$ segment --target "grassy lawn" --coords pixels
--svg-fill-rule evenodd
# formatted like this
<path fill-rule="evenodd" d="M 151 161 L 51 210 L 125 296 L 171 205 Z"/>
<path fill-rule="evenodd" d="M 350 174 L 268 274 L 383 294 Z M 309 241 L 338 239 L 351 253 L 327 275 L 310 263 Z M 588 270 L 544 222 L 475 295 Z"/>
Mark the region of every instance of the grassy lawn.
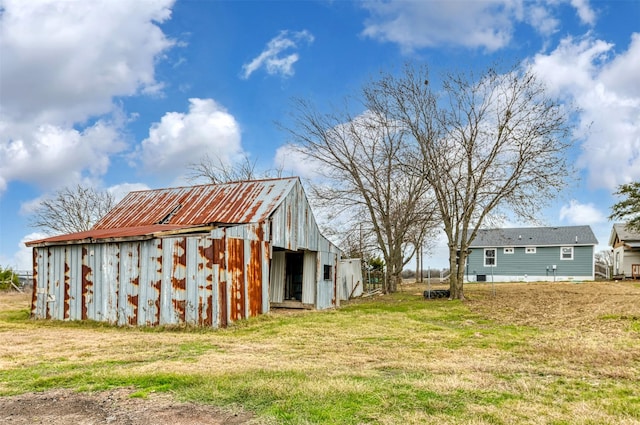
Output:
<path fill-rule="evenodd" d="M 421 295 L 424 286 L 406 285 L 396 294 L 352 301 L 333 311 L 296 311 L 276 312 L 240 323 L 225 330 L 118 328 L 95 323 L 33 321 L 28 318 L 29 297 L 12 294 L 0 294 L 0 396 L 62 388 L 89 391 L 126 387 L 134 389 L 134 396 L 145 397 L 154 392 L 168 392 L 176 399 L 255 412 L 258 423 L 299 424 L 324 423 L 347 424 L 503 424 L 526 423 L 555 424 L 640 424 L 640 285 L 628 282 L 607 283 L 501 284 L 472 284 L 465 289 L 470 301 L 424 300 Z"/>

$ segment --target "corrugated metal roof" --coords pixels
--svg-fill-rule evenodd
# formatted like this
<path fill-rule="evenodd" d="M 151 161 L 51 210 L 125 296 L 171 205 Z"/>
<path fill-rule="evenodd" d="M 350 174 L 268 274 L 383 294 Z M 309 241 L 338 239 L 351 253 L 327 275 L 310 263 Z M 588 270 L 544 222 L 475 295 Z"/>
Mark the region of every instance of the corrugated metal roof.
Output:
<path fill-rule="evenodd" d="M 482 229 L 478 232 L 476 239 L 472 242 L 471 247 L 490 247 L 513 246 L 543 246 L 566 245 L 596 245 L 598 242 L 590 227 L 591 226 L 565 226 L 561 227 L 542 227 L 520 228 Z"/>
<path fill-rule="evenodd" d="M 55 236 L 43 239 L 26 242 L 26 246 L 32 246 L 54 244 L 63 242 L 70 243 L 80 243 L 89 242 L 97 240 L 114 239 L 119 239 L 131 237 L 152 236 L 160 233 L 181 230 L 196 229 L 201 226 L 186 226 L 161 224 L 159 225 L 153 225 L 124 228 L 110 229 L 94 229 L 86 231 Z"/>
<path fill-rule="evenodd" d="M 212 185 L 205 185 L 131 192 L 97 223 L 93 229 L 106 229 L 129 228 L 159 224 L 169 224 L 179 226 L 203 225 L 216 223 L 235 224 L 262 222 L 273 212 L 299 180 L 297 177 L 287 178 L 249 181 Z"/>

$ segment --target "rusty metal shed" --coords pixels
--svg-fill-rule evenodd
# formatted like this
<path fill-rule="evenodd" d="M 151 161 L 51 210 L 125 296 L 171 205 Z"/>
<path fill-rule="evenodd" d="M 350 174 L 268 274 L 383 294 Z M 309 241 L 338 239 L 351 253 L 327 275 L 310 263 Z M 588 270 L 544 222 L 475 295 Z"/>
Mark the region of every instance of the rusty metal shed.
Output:
<path fill-rule="evenodd" d="M 335 307 L 341 302 L 337 285 L 340 250 L 320 233 L 299 178 L 284 178 L 131 192 L 89 231 L 52 237 L 27 243 L 33 250 L 33 273 L 34 287 L 31 313 L 33 318 L 67 320 L 96 320 L 121 325 L 148 326 L 185 324 L 213 327 L 224 327 L 235 321 L 268 312 L 274 306 L 323 309 Z"/>

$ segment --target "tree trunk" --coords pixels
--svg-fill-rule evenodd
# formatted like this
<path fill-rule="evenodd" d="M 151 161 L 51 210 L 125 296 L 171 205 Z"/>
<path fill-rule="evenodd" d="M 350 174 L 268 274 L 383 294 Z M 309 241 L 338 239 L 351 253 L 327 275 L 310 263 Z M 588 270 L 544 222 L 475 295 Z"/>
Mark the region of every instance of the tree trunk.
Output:
<path fill-rule="evenodd" d="M 454 250 L 450 250 L 450 272 L 449 281 L 450 299 L 456 299 L 463 300 L 465 299 L 463 290 L 464 278 L 464 264 L 465 258 L 461 255 L 459 259 L 456 262 L 456 249 L 452 249 Z"/>

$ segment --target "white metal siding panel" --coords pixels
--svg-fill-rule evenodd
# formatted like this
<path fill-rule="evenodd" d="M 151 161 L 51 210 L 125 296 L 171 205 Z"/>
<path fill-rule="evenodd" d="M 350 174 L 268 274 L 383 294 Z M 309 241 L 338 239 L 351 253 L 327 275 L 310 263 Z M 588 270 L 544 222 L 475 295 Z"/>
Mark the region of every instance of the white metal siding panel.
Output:
<path fill-rule="evenodd" d="M 263 314 L 267 313 L 270 309 L 270 289 L 271 285 L 269 277 L 270 277 L 270 265 L 271 261 L 270 254 L 270 244 L 267 242 L 262 242 L 262 307 L 262 312 Z"/>
<path fill-rule="evenodd" d="M 285 272 L 286 274 L 285 263 L 285 251 L 274 251 L 272 256 L 270 278 L 270 302 L 284 302 Z"/>
<path fill-rule="evenodd" d="M 318 279 L 316 308 L 321 309 L 325 309 L 335 307 L 337 302 L 336 285 L 336 276 L 335 276 L 337 260 L 337 255 L 334 253 L 323 251 L 325 252 L 319 252 L 319 264 L 318 271 L 319 275 Z M 328 265 L 332 267 L 332 273 L 331 280 L 324 280 L 323 271 L 324 265 Z"/>
<path fill-rule="evenodd" d="M 363 284 L 361 263 L 361 259 L 346 259 L 339 261 L 338 274 L 338 285 L 340 297 L 340 300 L 348 300 L 350 296 L 357 297 L 361 296 L 363 292 Z"/>
<path fill-rule="evenodd" d="M 302 304 L 308 304 L 315 305 L 316 293 L 316 288 L 318 280 L 318 276 L 319 272 L 317 266 L 317 257 L 316 252 L 310 251 L 305 251 L 303 259 L 303 275 L 302 298 Z"/>

